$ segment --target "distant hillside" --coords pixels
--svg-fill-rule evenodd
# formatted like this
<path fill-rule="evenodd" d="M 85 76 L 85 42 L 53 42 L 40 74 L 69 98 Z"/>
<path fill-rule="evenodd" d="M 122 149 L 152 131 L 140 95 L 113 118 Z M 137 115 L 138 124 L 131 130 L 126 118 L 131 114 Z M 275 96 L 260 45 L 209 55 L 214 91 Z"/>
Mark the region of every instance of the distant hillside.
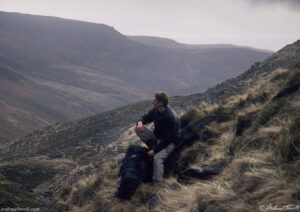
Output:
<path fill-rule="evenodd" d="M 35 129 L 54 123 L 83 117 L 112 109 L 122 105 L 151 98 L 154 91 L 159 90 L 165 90 L 171 95 L 181 95 L 201 92 L 217 83 L 241 73 L 254 62 L 264 60 L 270 53 L 263 52 L 246 48 L 223 48 L 187 49 L 164 48 L 146 45 L 132 40 L 118 32 L 112 27 L 106 25 L 49 17 L 0 12 L 0 143 L 5 143 L 9 140 L 30 132 Z"/>
<path fill-rule="evenodd" d="M 132 201 L 120 202 L 109 197 L 116 187 L 117 173 L 116 161 L 126 149 L 129 144 L 135 144 L 139 142 L 133 131 L 136 119 L 151 108 L 151 101 L 145 101 L 120 107 L 110 111 L 79 120 L 49 126 L 1 146 L 0 151 L 0 193 L 2 204 L 15 206 L 17 204 L 25 206 L 33 202 L 44 207 L 52 207 L 54 211 L 64 208 L 71 211 L 77 207 L 92 207 L 94 211 L 101 203 L 107 210 L 112 207 L 116 211 L 125 207 L 147 207 L 151 198 L 166 190 L 158 190 L 168 186 L 168 182 L 176 182 L 177 172 L 167 181 L 163 182 L 163 187 L 146 185 L 140 189 Z M 253 129 L 246 134 L 246 142 L 251 143 L 251 135 L 256 135 L 259 129 L 273 131 L 264 127 L 277 127 L 274 132 L 278 132 L 279 127 L 284 127 L 286 123 L 290 124 L 299 112 L 299 82 L 300 40 L 293 44 L 288 45 L 261 63 L 256 63 L 242 75 L 228 80 L 220 84 L 204 93 L 187 96 L 176 96 L 171 98 L 170 104 L 180 114 L 184 113 L 195 121 L 206 113 L 213 111 L 218 114 L 218 122 L 214 122 L 207 128 L 212 136 L 209 142 L 205 143 L 201 140 L 193 147 L 183 154 L 179 163 L 182 169 L 188 168 L 184 164 L 192 165 L 198 161 L 204 164 L 204 152 L 213 157 L 208 162 L 223 162 L 227 166 L 235 152 L 231 151 L 240 151 L 239 138 L 234 136 L 239 116 L 244 115 L 260 125 L 253 125 Z M 298 86 L 297 90 L 280 95 L 288 99 L 273 102 L 273 98 L 281 91 L 294 83 Z M 271 143 L 276 134 L 268 134 L 269 131 L 261 131 L 262 135 L 266 135 Z M 238 160 L 224 172 L 229 174 Z M 239 155 L 248 157 L 251 152 L 240 152 Z M 158 201 L 156 207 L 163 207 L 163 203 Z M 208 193 L 215 187 L 210 185 Z M 184 187 L 186 191 L 193 191 L 188 187 Z M 209 198 L 213 198 L 213 193 L 209 193 Z M 228 153 L 231 155 L 222 155 L 223 152 Z M 268 145 L 262 147 L 269 149 Z M 93 175 L 101 171 L 97 176 Z M 237 182 L 243 182 L 236 178 Z M 274 75 L 275 70 L 279 73 Z M 187 208 L 192 206 L 187 204 Z"/>
<path fill-rule="evenodd" d="M 153 46 L 170 48 L 189 49 L 198 49 L 225 48 L 240 48 L 245 49 L 243 48 L 248 48 L 252 50 L 259 51 L 267 53 L 273 53 L 273 51 L 262 49 L 258 49 L 250 47 L 239 46 L 230 44 L 204 44 L 200 45 L 192 44 L 185 44 L 177 42 L 174 40 L 167 38 L 156 37 L 148 36 L 127 36 L 128 38 L 132 40 L 146 45 Z"/>

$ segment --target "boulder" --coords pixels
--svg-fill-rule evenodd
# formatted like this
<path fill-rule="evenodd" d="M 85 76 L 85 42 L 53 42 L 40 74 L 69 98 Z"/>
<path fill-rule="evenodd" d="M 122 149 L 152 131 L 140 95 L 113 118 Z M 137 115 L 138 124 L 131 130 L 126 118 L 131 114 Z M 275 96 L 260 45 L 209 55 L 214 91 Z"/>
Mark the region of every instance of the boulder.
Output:
<path fill-rule="evenodd" d="M 192 178 L 203 180 L 208 180 L 212 179 L 213 176 L 220 174 L 220 173 L 222 170 L 222 166 L 220 165 L 204 165 L 195 168 L 191 168 L 184 171 L 178 176 L 177 181 L 181 183 L 186 183 Z"/>

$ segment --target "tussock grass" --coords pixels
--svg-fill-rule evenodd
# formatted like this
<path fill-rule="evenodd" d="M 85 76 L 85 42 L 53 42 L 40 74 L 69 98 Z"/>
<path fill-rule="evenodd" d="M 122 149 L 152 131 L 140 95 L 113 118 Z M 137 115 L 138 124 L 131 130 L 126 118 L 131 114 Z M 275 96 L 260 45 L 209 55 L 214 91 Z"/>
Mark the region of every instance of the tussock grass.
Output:
<path fill-rule="evenodd" d="M 183 128 L 189 124 L 197 120 L 198 120 L 206 115 L 205 113 L 197 108 L 193 108 L 184 113 L 180 116 L 181 123 L 181 127 Z"/>
<path fill-rule="evenodd" d="M 299 86 L 300 82 L 300 69 L 297 65 L 297 68 L 293 69 L 289 74 L 287 79 L 287 83 L 288 85 L 293 84 L 298 84 Z"/>
<path fill-rule="evenodd" d="M 198 141 L 188 148 L 181 152 L 179 159 L 176 162 L 175 160 L 176 164 L 174 167 L 174 172 L 172 173 L 176 173 L 178 174 L 189 167 L 193 164 L 197 163 L 204 155 L 204 152 L 205 154 L 207 148 L 207 144 L 202 143 Z"/>
<path fill-rule="evenodd" d="M 218 105 L 210 105 L 204 102 L 202 102 L 198 107 L 194 107 L 188 110 L 181 114 L 180 115 L 181 124 L 181 128 L 183 128 L 189 124 L 190 124 L 200 119 L 216 110 L 217 106 Z"/>
<path fill-rule="evenodd" d="M 78 206 L 82 206 L 83 204 L 87 202 L 95 196 L 96 192 L 96 190 L 102 182 L 103 181 L 100 175 L 95 179 L 91 179 L 92 177 L 89 178 L 84 180 L 85 181 L 79 181 L 77 185 L 73 188 L 70 199 L 71 203 Z"/>
<path fill-rule="evenodd" d="M 278 70 L 274 72 L 271 76 L 271 81 L 282 81 L 286 80 L 289 76 L 290 74 L 288 70 L 286 69 L 278 69 Z"/>
<path fill-rule="evenodd" d="M 72 189 L 72 187 L 71 186 L 68 186 L 64 187 L 60 195 L 61 199 L 62 198 L 65 202 L 66 200 L 70 194 L 70 193 Z"/>
<path fill-rule="evenodd" d="M 251 89 L 247 96 L 247 98 L 245 100 L 245 104 L 248 103 L 248 104 L 252 104 L 263 103 L 268 99 L 269 95 L 266 90 L 262 89 L 260 85 L 259 87 L 257 87 L 253 89 Z"/>
<path fill-rule="evenodd" d="M 78 181 L 78 183 L 72 187 L 65 187 L 62 192 L 61 195 L 62 200 L 65 200 L 57 203 L 55 205 L 52 209 L 52 211 L 60 210 L 63 211 L 72 211 L 79 207 L 80 208 L 89 205 L 93 204 L 94 199 L 98 197 L 99 191 L 100 190 L 108 189 L 105 187 L 108 186 L 117 185 L 117 171 L 118 165 L 116 160 L 112 160 L 104 163 L 99 173 L 91 176 L 82 180 Z"/>
<path fill-rule="evenodd" d="M 280 91 L 290 84 L 298 83 L 299 75 L 299 70 L 278 70 L 276 73 L 264 76 L 245 94 L 230 97 L 218 105 L 211 105 L 203 104 L 183 113 L 181 117 L 186 125 L 196 121 L 208 114 L 214 113 L 218 115 L 217 121 L 210 123 L 200 134 L 207 130 L 214 135 L 204 142 L 200 139 L 180 153 L 179 159 L 176 163 L 176 168 L 170 177 L 159 183 L 149 183 L 141 185 L 130 200 L 121 200 L 109 197 L 117 187 L 117 174 L 118 166 L 116 162 L 110 161 L 106 162 L 97 176 L 80 182 L 70 191 L 65 200 L 59 203 L 61 208 L 66 208 L 70 211 L 148 211 L 151 204 L 151 211 L 212 211 L 260 211 L 260 207 L 266 207 L 271 204 L 281 206 L 293 204 L 299 205 L 300 197 L 300 103 L 290 98 L 291 93 L 279 98 L 274 98 Z M 179 185 L 176 181 L 177 176 L 187 168 L 198 167 L 205 164 L 221 164 L 225 170 L 209 181 L 192 180 L 192 184 Z M 236 132 L 238 127 L 243 127 L 240 136 Z M 246 127 L 242 126 L 244 121 L 249 121 L 250 125 Z M 177 184 L 178 189 L 172 189 L 172 184 Z"/>
<path fill-rule="evenodd" d="M 263 125 L 271 119 L 274 115 L 278 113 L 281 108 L 285 105 L 286 101 L 286 99 L 277 99 L 273 101 L 272 101 L 264 107 L 258 118 L 257 123 L 257 124 L 262 125 Z"/>
<path fill-rule="evenodd" d="M 0 179 L 0 200 L 1 204 L 0 208 L 1 210 L 1 207 L 4 212 L 5 208 L 15 208 L 23 206 L 35 208 L 39 207 L 41 211 L 46 210 L 45 206 L 41 203 L 45 200 L 43 198 L 35 195 L 29 190 L 27 189 L 22 185 L 12 181 L 5 179 Z"/>
<path fill-rule="evenodd" d="M 68 204 L 62 201 L 58 201 L 51 209 L 51 211 L 62 212 L 69 211 L 69 209 L 70 209 Z"/>
<path fill-rule="evenodd" d="M 274 146 L 275 147 L 273 147 L 276 154 L 276 155 L 280 156 L 281 161 L 284 162 L 294 161 L 298 159 L 299 159 L 300 153 L 300 116 L 299 113 L 290 125 L 288 129 L 284 128 L 281 132 L 278 139 L 277 138 Z"/>

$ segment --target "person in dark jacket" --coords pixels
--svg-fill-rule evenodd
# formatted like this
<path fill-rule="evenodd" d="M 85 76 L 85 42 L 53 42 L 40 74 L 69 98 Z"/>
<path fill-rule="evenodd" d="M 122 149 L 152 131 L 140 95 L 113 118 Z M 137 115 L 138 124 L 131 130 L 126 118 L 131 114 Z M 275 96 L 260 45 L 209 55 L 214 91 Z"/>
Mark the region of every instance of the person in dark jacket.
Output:
<path fill-rule="evenodd" d="M 137 125 L 135 131 L 137 135 L 150 149 L 146 154 L 150 157 L 154 157 L 153 164 L 153 180 L 161 180 L 164 175 L 164 162 L 167 157 L 175 147 L 175 146 L 180 140 L 180 122 L 179 118 L 175 112 L 172 108 L 168 106 L 168 95 L 164 92 L 155 92 L 155 98 L 152 103 L 153 103 L 154 108 L 144 115 L 137 121 Z M 154 129 L 153 131 L 144 125 L 152 122 L 154 122 Z"/>

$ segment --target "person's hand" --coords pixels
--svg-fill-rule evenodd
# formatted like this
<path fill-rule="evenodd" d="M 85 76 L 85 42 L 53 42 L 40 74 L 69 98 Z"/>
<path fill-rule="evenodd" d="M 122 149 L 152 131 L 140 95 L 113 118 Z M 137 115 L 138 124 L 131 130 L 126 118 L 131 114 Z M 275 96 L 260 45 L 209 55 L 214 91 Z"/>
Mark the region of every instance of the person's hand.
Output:
<path fill-rule="evenodd" d="M 147 152 L 147 154 L 149 157 L 153 157 L 155 154 L 153 150 L 151 150 Z"/>
<path fill-rule="evenodd" d="M 140 121 L 139 123 L 138 121 L 137 130 L 139 131 L 143 131 L 144 129 L 143 123 Z"/>

